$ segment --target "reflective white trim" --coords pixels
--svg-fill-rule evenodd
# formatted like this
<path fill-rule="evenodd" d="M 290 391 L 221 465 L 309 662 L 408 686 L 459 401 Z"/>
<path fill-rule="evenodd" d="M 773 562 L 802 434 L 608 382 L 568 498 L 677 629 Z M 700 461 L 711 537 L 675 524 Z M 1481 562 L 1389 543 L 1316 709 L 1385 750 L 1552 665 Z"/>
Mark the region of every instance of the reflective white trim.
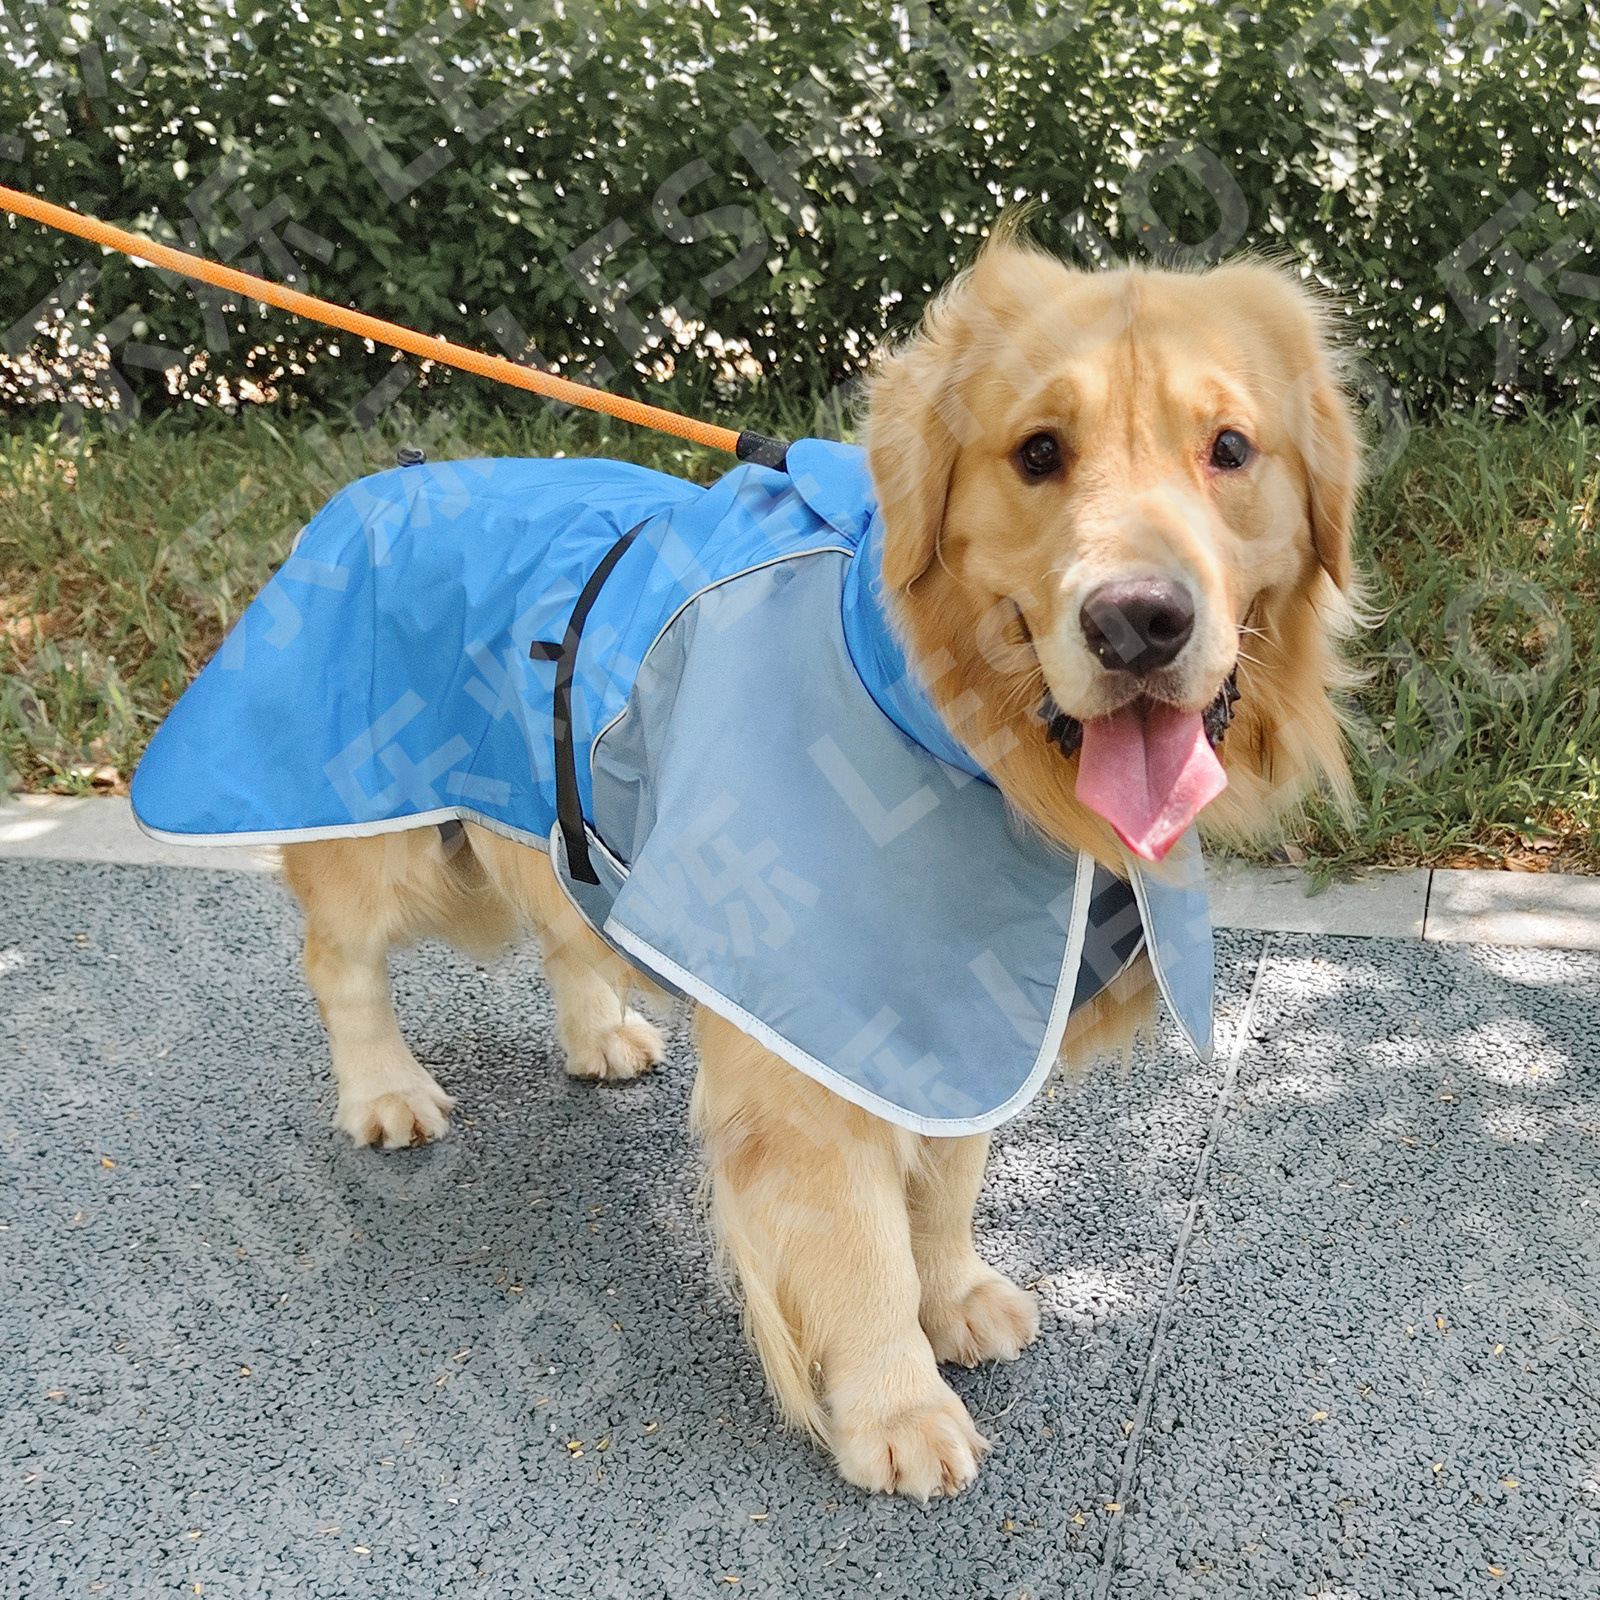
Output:
<path fill-rule="evenodd" d="M 1090 892 L 1095 864 L 1087 853 L 1078 854 L 1072 920 L 1042 1045 L 1027 1079 L 1002 1105 L 974 1117 L 929 1118 L 896 1105 L 824 1064 L 653 947 L 635 933 L 609 919 L 602 933 L 609 941 L 744 1032 L 792 1066 L 847 1101 L 892 1124 L 929 1137 L 961 1137 L 989 1131 L 1022 1110 L 1038 1093 L 1055 1063 L 1068 1020 L 1087 928 Z"/>
<path fill-rule="evenodd" d="M 1147 946 L 1146 934 L 1141 926 L 1138 940 L 1129 955 L 1113 975 L 1086 1004 L 1092 1004 L 1094 998 L 1108 989 L 1130 970 L 1141 954 L 1145 953 Z"/>
<path fill-rule="evenodd" d="M 1208 1065 L 1214 1058 L 1213 1040 L 1209 1039 L 1203 1045 L 1192 1033 L 1180 1009 L 1174 1001 L 1156 942 L 1150 934 L 1153 924 L 1142 872 L 1137 862 L 1130 856 L 1128 860 L 1130 881 L 1144 930 L 1150 963 L 1160 993 L 1169 1013 L 1177 1023 L 1181 1032 L 1200 1062 Z"/>
<path fill-rule="evenodd" d="M 1059 1056 L 1062 1041 L 1070 1016 L 1086 935 L 1092 895 L 1092 883 L 1096 864 L 1089 852 L 1079 852 L 1075 877 L 1072 922 L 1041 1051 L 1027 1080 L 993 1115 L 997 1123 L 1019 1112 L 1038 1091 Z"/>
<path fill-rule="evenodd" d="M 545 851 L 548 843 L 542 835 L 523 830 L 465 807 L 445 807 L 404 817 L 365 823 L 353 823 L 294 829 L 204 834 L 175 833 L 153 827 L 133 812 L 135 823 L 146 836 L 167 844 L 199 847 L 276 845 L 344 838 L 362 838 L 415 830 L 451 821 L 471 822 L 507 839 Z"/>

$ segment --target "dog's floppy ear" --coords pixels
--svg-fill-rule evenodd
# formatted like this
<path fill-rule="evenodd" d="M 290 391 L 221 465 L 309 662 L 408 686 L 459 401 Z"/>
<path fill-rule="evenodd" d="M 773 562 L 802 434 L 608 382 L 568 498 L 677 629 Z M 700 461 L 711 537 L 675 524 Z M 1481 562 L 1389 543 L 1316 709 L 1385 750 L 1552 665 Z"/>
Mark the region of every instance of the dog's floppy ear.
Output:
<path fill-rule="evenodd" d="M 955 392 L 947 337 L 941 333 L 941 319 L 935 310 L 926 321 L 923 332 L 886 362 L 871 384 L 867 440 L 870 468 L 886 520 L 883 578 L 891 592 L 908 590 L 936 558 L 951 476 L 959 446 L 981 430 Z"/>
<path fill-rule="evenodd" d="M 980 440 L 986 429 L 962 398 L 979 376 L 993 368 L 1018 394 L 1034 390 L 1048 366 L 1062 354 L 1097 345 L 1128 320 L 1126 294 L 1113 293 L 1109 308 L 1082 325 L 1056 315 L 1055 301 L 1074 274 L 1028 242 L 1022 213 L 1001 216 L 973 264 L 955 277 L 928 309 L 920 334 L 887 360 L 871 384 L 866 435 L 871 469 L 887 523 L 883 568 L 886 585 L 897 591 L 907 591 L 936 560 L 952 475 L 959 450 Z"/>
<path fill-rule="evenodd" d="M 1361 473 L 1362 449 L 1348 399 L 1336 381 L 1327 359 L 1319 350 L 1317 364 L 1296 387 L 1303 392 L 1293 407 L 1295 440 L 1306 470 L 1309 518 L 1313 547 L 1321 565 L 1341 591 L 1349 593 L 1353 577 L 1352 536 L 1355 506 Z"/>
<path fill-rule="evenodd" d="M 1287 432 L 1303 464 L 1306 486 L 1306 509 L 1315 556 L 1337 587 L 1348 594 L 1353 580 L 1352 535 L 1355 508 L 1362 470 L 1362 445 L 1349 400 L 1341 386 L 1335 352 L 1330 342 L 1327 309 L 1288 276 L 1266 268 L 1247 266 L 1236 270 L 1244 286 L 1256 290 L 1256 303 L 1275 331 L 1287 372 L 1298 373 L 1284 393 L 1283 416 Z"/>

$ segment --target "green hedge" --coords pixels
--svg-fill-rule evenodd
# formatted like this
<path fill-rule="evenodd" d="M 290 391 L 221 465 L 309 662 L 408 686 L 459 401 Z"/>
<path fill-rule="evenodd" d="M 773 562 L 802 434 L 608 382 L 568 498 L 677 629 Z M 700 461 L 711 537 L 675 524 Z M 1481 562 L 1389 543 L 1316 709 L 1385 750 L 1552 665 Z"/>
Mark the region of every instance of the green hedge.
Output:
<path fill-rule="evenodd" d="M 1034 198 L 1041 241 L 1087 260 L 1127 254 L 1196 261 L 1244 247 L 1284 254 L 1343 297 L 1352 336 L 1416 412 L 1473 398 L 1589 400 L 1600 342 L 1594 160 L 1596 40 L 1582 5 L 1466 5 L 1445 22 L 1428 5 L 1327 7 L 1274 0 L 1229 9 L 1141 0 L 1095 6 L 984 0 L 890 7 L 805 2 L 752 9 L 679 0 L 478 0 L 471 10 L 427 0 L 311 0 L 250 10 L 232 0 L 3 0 L 0 23 L 0 180 L 144 232 L 178 240 L 427 332 L 521 353 L 527 338 L 567 373 L 640 389 L 673 368 L 679 397 L 737 405 L 753 381 L 825 390 L 855 373 L 883 334 L 906 326 L 1006 201 Z M 257 306 L 238 307 L 26 222 L 0 226 L 0 336 L 16 356 L 47 297 L 84 307 L 31 347 L 35 363 L 0 367 L 0 405 L 48 402 L 77 376 L 68 344 L 111 354 L 98 389 L 160 407 L 185 390 L 213 400 L 273 391 L 291 403 L 347 404 L 385 376 L 389 358 Z"/>

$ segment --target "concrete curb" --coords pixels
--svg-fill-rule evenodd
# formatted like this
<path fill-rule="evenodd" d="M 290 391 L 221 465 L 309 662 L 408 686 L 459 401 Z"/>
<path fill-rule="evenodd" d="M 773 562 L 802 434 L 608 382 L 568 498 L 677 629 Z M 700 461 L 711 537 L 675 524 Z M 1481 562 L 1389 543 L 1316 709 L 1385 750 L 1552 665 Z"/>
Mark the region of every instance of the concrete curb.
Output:
<path fill-rule="evenodd" d="M 1591 950 L 1600 948 L 1600 878 L 1574 875 L 1535 874 L 1439 869 L 1432 872 L 1424 938 L 1446 942 L 1496 944 Z"/>
<path fill-rule="evenodd" d="M 1245 930 L 1600 951 L 1600 877 L 1444 869 L 1378 870 L 1310 896 L 1307 875 L 1293 866 L 1259 868 L 1230 859 L 1210 862 L 1213 922 L 1217 927 Z M 269 848 L 222 848 L 175 846 L 152 840 L 139 830 L 127 799 L 20 795 L 0 804 L 0 859 L 63 860 L 263 873 L 276 870 L 277 852 Z"/>
<path fill-rule="evenodd" d="M 1309 877 L 1303 870 L 1291 866 L 1262 868 L 1228 859 L 1206 863 L 1212 894 L 1212 916 L 1215 926 L 1250 930 L 1406 939 L 1425 938 L 1431 873 L 1425 870 L 1375 872 L 1354 881 L 1331 884 L 1319 894 L 1308 895 Z"/>
<path fill-rule="evenodd" d="M 1294 867 L 1258 868 L 1233 860 L 1208 864 L 1213 891 L 1212 915 L 1215 926 L 1252 930 L 1585 950 L 1600 949 L 1600 877 L 1458 869 L 1375 870 L 1355 881 L 1330 884 L 1321 894 L 1309 895 L 1307 874 Z"/>

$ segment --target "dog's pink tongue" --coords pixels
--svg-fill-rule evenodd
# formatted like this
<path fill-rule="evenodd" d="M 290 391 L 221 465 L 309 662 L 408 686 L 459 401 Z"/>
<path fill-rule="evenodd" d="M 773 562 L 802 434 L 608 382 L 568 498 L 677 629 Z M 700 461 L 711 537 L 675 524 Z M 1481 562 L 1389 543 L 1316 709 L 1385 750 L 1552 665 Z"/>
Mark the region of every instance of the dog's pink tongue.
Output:
<path fill-rule="evenodd" d="M 1107 820 L 1130 851 L 1145 860 L 1161 861 L 1203 808 L 1227 787 L 1227 778 L 1206 737 L 1201 715 L 1159 705 L 1144 709 L 1131 708 L 1083 723 L 1076 795 L 1086 806 Z"/>

